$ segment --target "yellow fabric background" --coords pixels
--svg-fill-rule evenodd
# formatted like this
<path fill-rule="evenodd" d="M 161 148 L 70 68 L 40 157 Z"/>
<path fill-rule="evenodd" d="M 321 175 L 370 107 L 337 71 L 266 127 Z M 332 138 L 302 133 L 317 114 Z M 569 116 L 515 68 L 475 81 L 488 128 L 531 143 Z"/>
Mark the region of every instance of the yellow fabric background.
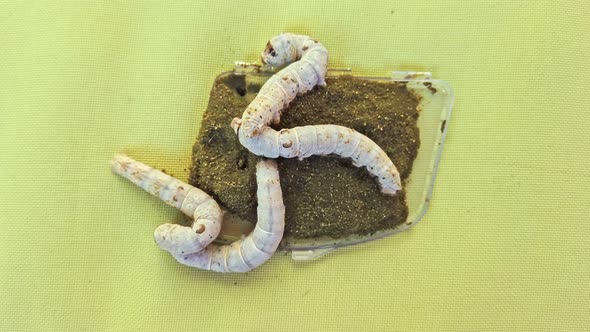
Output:
<path fill-rule="evenodd" d="M 0 1 L 0 331 L 23 330 L 190 331 L 206 330 L 398 330 L 402 331 L 557 330 L 582 331 L 590 327 L 590 283 L 589 162 L 590 92 L 588 61 L 590 50 L 590 6 L 587 1 L 396 1 L 383 3 L 299 1 L 280 2 L 156 1 Z M 280 254 L 256 271 L 243 275 L 220 275 L 182 267 L 153 244 L 152 231 L 156 226 L 176 217 L 176 212 L 110 173 L 109 160 L 115 152 L 124 151 L 138 159 L 186 179 L 192 146 L 214 76 L 232 68 L 234 60 L 254 61 L 270 37 L 285 30 L 317 37 L 329 50 L 331 67 L 350 67 L 358 74 L 383 75 L 394 69 L 429 70 L 452 85 L 456 95 L 454 111 L 431 206 L 424 220 L 410 231 L 383 240 L 338 251 L 314 262 L 298 263 Z"/>

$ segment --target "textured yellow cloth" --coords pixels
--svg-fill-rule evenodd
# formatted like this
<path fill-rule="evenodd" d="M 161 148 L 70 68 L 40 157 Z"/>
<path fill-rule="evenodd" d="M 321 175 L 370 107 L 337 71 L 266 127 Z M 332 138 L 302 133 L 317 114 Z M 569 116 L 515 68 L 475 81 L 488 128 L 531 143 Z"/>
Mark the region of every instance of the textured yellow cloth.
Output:
<path fill-rule="evenodd" d="M 292 1 L 287 2 L 149 1 L 0 1 L 0 330 L 111 331 L 294 330 L 506 331 L 587 330 L 590 325 L 590 281 L 589 164 L 590 92 L 588 61 L 590 50 L 590 6 L 587 1 L 440 1 L 350 2 Z M 193 144 L 215 75 L 232 68 L 234 60 L 255 61 L 269 37 L 284 31 L 309 34 L 329 48 L 331 67 L 351 67 L 357 74 L 386 75 L 393 69 L 427 70 L 452 84 L 457 98 L 431 206 L 423 221 L 410 231 L 375 242 L 341 250 L 313 262 L 297 263 L 280 254 L 258 269 L 245 275 L 221 275 L 183 267 L 153 244 L 152 231 L 157 225 L 176 218 L 177 213 L 109 172 L 111 155 L 120 151 L 186 179 Z"/>

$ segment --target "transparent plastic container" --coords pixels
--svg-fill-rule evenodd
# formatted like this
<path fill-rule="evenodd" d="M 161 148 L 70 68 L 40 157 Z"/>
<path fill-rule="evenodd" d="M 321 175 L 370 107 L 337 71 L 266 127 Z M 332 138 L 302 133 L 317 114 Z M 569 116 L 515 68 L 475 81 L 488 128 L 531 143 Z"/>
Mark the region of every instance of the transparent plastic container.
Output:
<path fill-rule="evenodd" d="M 350 235 L 336 239 L 325 237 L 305 239 L 284 238 L 279 250 L 290 251 L 294 260 L 308 260 L 317 258 L 337 248 L 354 245 L 386 237 L 408 229 L 418 223 L 424 215 L 429 205 L 440 158 L 448 128 L 453 102 L 453 91 L 447 82 L 432 78 L 430 72 L 393 71 L 390 77 L 357 77 L 368 81 L 395 82 L 405 83 L 408 89 L 422 97 L 419 105 L 420 115 L 417 123 L 420 133 L 421 144 L 410 175 L 405 184 L 406 196 L 406 203 L 408 207 L 408 216 L 405 222 L 394 228 L 376 232 L 370 235 Z M 246 83 L 246 88 L 243 92 L 246 97 L 253 99 L 257 91 L 274 72 L 270 71 L 261 71 L 259 66 L 237 62 L 234 71 L 223 73 L 216 79 L 235 79 Z M 230 213 L 226 213 L 219 241 L 223 243 L 232 242 L 247 234 L 253 229 L 253 225 Z M 350 75 L 354 76 L 351 70 L 328 70 L 328 77 L 343 75 Z"/>

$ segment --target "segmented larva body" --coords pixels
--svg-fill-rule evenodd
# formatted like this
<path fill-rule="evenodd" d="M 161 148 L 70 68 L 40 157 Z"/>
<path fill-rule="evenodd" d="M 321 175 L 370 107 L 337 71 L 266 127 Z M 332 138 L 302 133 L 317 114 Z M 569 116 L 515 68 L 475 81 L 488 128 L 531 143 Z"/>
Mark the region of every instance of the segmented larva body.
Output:
<path fill-rule="evenodd" d="M 299 94 L 307 93 L 316 85 L 325 85 L 328 52 L 320 43 L 307 36 L 288 34 L 282 34 L 270 40 L 262 54 L 262 62 L 276 67 L 291 63 L 287 67 L 275 74 L 265 83 L 256 97 L 247 108 L 241 118 L 234 118 L 231 125 L 238 136 L 240 143 L 254 154 L 271 158 L 283 157 L 288 158 L 297 157 L 301 159 L 314 155 L 336 154 L 342 157 L 352 158 L 354 165 L 359 167 L 366 166 L 369 172 L 378 178 L 382 193 L 393 194 L 402 187 L 400 175 L 396 167 L 387 155 L 374 141 L 352 129 L 335 125 L 325 125 L 305 126 L 277 131 L 268 126 L 272 123 L 279 123 L 281 111 Z"/>
<path fill-rule="evenodd" d="M 156 241 L 161 248 L 173 253 L 189 253 L 203 250 L 217 237 L 221 229 L 222 213 L 215 200 L 201 190 L 188 184 L 176 179 L 171 176 L 135 160 L 125 155 L 116 155 L 112 162 L 112 168 L 115 173 L 124 177 L 144 190 L 179 210 L 194 220 L 192 228 L 174 224 L 164 224 L 155 229 Z"/>
<path fill-rule="evenodd" d="M 269 41 L 261 57 L 263 63 L 277 67 L 287 64 L 292 63 L 267 80 L 260 90 L 255 98 L 246 109 L 243 115 L 240 131 L 247 137 L 257 136 L 257 131 L 272 123 L 279 123 L 281 111 L 299 94 L 303 94 L 311 90 L 317 85 L 325 86 L 325 77 L 327 69 L 327 62 L 328 52 L 323 45 L 307 36 L 286 33 L 275 37 Z"/>
<path fill-rule="evenodd" d="M 288 158 L 296 157 L 303 159 L 313 155 L 324 155 L 335 154 L 345 158 L 351 158 L 354 166 L 367 168 L 369 172 L 377 178 L 383 194 L 393 194 L 401 188 L 401 179 L 398 171 L 394 164 L 387 155 L 376 143 L 366 136 L 352 129 L 336 125 L 309 125 L 276 131 L 269 127 L 263 128 L 260 134 L 249 139 L 243 137 L 241 131 L 238 134 L 240 139 L 249 142 L 248 149 L 255 154 L 271 158 L 281 157 Z"/>
<path fill-rule="evenodd" d="M 203 251 L 185 255 L 174 255 L 179 262 L 186 265 L 219 272 L 247 272 L 265 262 L 274 254 L 283 236 L 285 211 L 277 166 L 273 160 L 259 161 L 256 166 L 258 207 L 257 208 L 257 222 L 254 230 L 247 236 L 229 245 L 218 246 L 214 244 L 210 245 Z"/>
<path fill-rule="evenodd" d="M 247 236 L 229 245 L 218 245 L 210 243 L 219 235 L 222 218 L 222 212 L 215 200 L 199 189 L 176 179 L 166 174 L 123 155 L 117 155 L 112 162 L 114 172 L 126 178 L 146 191 L 195 219 L 192 227 L 170 224 L 163 224 L 155 229 L 154 238 L 159 247 L 171 253 L 176 260 L 185 265 L 218 272 L 246 272 L 262 264 L 274 254 L 282 238 L 284 227 L 285 208 L 283 203 L 278 171 L 275 162 L 269 160 L 261 161 L 256 165 L 258 209 L 258 221 L 253 231 Z"/>

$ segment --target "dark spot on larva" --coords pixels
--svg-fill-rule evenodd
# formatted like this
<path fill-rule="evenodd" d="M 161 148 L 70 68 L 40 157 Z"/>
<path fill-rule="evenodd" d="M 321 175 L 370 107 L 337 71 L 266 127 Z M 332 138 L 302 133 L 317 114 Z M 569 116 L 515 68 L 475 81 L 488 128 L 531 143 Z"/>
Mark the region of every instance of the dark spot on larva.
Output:
<path fill-rule="evenodd" d="M 270 41 L 268 41 L 266 45 L 265 52 L 270 52 L 273 48 L 273 47 Z"/>
<path fill-rule="evenodd" d="M 292 141 L 287 142 L 289 143 L 284 143 L 282 146 L 285 148 L 290 148 L 292 145 L 293 144 Z"/>
<path fill-rule="evenodd" d="M 165 174 L 167 174 L 167 173 L 165 169 L 161 169 L 161 172 Z"/>
<path fill-rule="evenodd" d="M 441 133 L 444 132 L 446 125 L 446 120 L 443 120 L 441 124 L 441 129 L 440 127 Z"/>
<path fill-rule="evenodd" d="M 287 76 L 283 76 L 282 79 L 283 80 L 288 80 L 288 77 Z"/>
<path fill-rule="evenodd" d="M 176 196 L 173 196 L 172 200 L 175 202 L 179 201 L 178 200 Z"/>
<path fill-rule="evenodd" d="M 203 224 L 200 224 L 198 229 L 194 231 L 198 234 L 200 234 L 204 232 L 206 228 Z"/>
<path fill-rule="evenodd" d="M 178 189 L 180 190 L 184 190 L 184 187 L 183 186 L 179 186 Z"/>
<path fill-rule="evenodd" d="M 236 92 L 241 96 L 245 96 L 247 92 L 247 91 L 244 87 L 240 86 L 239 86 L 237 87 L 236 88 Z"/>
<path fill-rule="evenodd" d="M 307 46 L 305 46 L 301 49 L 304 51 L 308 50 L 310 48 Z"/>
<path fill-rule="evenodd" d="M 427 87 L 429 91 L 433 94 L 435 94 L 437 91 L 437 89 L 433 87 L 431 82 L 425 82 L 423 83 L 425 87 Z"/>
<path fill-rule="evenodd" d="M 269 40 L 266 45 L 265 52 L 270 54 L 272 57 L 276 56 L 276 53 L 272 45 Z"/>

